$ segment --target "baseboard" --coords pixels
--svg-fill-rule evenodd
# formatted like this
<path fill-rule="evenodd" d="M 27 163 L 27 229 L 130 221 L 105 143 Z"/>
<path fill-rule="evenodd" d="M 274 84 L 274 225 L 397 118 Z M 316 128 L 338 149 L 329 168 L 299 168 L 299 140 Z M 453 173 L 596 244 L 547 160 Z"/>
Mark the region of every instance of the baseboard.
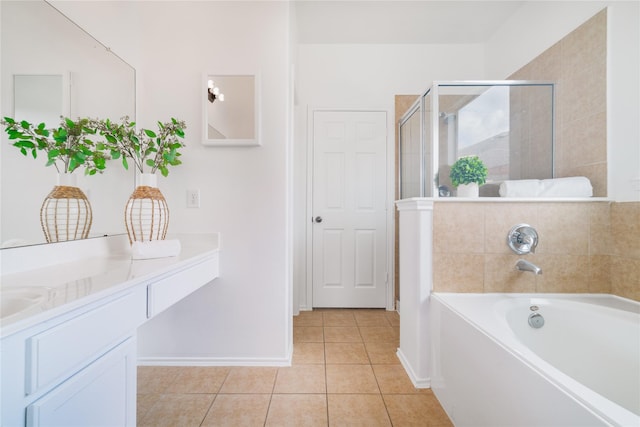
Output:
<path fill-rule="evenodd" d="M 291 355 L 288 359 L 250 358 L 228 358 L 206 357 L 140 357 L 136 360 L 139 366 L 254 366 L 277 367 L 284 367 L 291 366 Z"/>
<path fill-rule="evenodd" d="M 414 387 L 419 388 L 431 388 L 431 382 L 429 377 L 425 378 L 419 378 L 415 373 L 404 355 L 399 348 L 396 353 L 402 365 L 414 386 Z"/>

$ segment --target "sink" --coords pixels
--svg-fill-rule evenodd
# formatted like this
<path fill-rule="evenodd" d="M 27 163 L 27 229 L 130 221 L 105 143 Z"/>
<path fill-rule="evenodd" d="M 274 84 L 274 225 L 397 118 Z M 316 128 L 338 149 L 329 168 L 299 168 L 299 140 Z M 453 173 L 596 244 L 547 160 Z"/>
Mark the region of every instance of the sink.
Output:
<path fill-rule="evenodd" d="M 50 289 L 44 288 L 5 288 L 0 290 L 0 318 L 5 318 L 14 315 L 44 302 L 48 300 Z"/>

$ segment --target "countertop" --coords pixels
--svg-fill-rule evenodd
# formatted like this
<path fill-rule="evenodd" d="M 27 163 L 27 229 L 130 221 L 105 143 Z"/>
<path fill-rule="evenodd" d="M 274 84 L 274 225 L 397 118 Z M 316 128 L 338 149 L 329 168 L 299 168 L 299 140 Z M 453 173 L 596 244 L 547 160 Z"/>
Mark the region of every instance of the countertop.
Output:
<path fill-rule="evenodd" d="M 4 337 L 61 314 L 117 293 L 177 272 L 212 256 L 220 250 L 220 234 L 207 234 L 185 234 L 170 236 L 166 239 L 179 239 L 181 247 L 180 254 L 175 257 L 141 260 L 132 260 L 126 235 L 111 236 L 89 241 L 65 242 L 65 248 L 71 248 L 60 259 L 60 247 L 55 244 L 29 248 L 4 249 L 0 253 L 2 260 L 2 272 L 0 288 L 0 296 L 4 313 L 0 312 L 0 336 Z M 13 314 L 9 304 L 22 296 L 33 303 Z M 41 264 L 36 261 L 27 266 L 16 266 L 29 256 L 42 259 Z"/>

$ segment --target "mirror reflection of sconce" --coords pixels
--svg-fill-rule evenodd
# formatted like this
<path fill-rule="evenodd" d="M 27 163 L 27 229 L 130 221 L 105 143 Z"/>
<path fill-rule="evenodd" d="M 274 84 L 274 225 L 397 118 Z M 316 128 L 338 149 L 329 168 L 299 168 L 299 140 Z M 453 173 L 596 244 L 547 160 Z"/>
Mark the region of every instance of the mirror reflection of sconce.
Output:
<path fill-rule="evenodd" d="M 203 145 L 210 146 L 256 146 L 260 145 L 259 133 L 260 123 L 259 79 L 257 74 L 249 74 L 227 75 L 204 73 L 203 84 L 202 88 L 206 89 L 206 97 L 202 100 L 203 116 Z M 224 90 L 224 95 L 220 89 Z"/>
<path fill-rule="evenodd" d="M 213 80 L 208 80 L 207 88 L 208 100 L 212 104 L 216 99 L 223 103 L 224 100 L 224 94 L 220 93 L 220 89 L 216 86 Z"/>

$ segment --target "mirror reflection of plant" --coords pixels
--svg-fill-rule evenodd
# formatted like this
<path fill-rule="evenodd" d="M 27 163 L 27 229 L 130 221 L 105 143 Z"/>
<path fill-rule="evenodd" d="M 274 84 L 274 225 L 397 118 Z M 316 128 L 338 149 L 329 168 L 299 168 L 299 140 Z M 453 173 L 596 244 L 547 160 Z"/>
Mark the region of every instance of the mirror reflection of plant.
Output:
<path fill-rule="evenodd" d="M 107 119 L 100 123 L 100 132 L 105 138 L 112 157 L 116 159 L 122 157 L 122 164 L 126 170 L 129 166 L 127 159 L 131 159 L 140 173 L 154 173 L 159 170 L 162 175 L 166 177 L 169 172 L 168 166 L 176 166 L 182 163 L 179 158 L 181 154 L 178 150 L 186 145 L 180 140 L 184 138 L 186 125 L 184 121 L 173 118 L 168 122 L 163 123 L 158 121 L 158 132 L 147 129 L 136 130 L 134 122 L 130 122 L 126 116 L 121 119 L 120 123 L 115 123 Z M 147 172 L 144 167 L 149 167 Z"/>
<path fill-rule="evenodd" d="M 79 118 L 75 121 L 68 118 L 61 117 L 61 122 L 59 128 L 46 129 L 44 122 L 36 125 L 24 120 L 19 121 L 6 116 L 0 123 L 4 126 L 12 145 L 20 149 L 21 153 L 26 156 L 30 154 L 36 160 L 38 151 L 45 151 L 48 160 L 45 166 L 54 166 L 59 173 L 71 173 L 83 165 L 86 175 L 93 175 L 98 172 L 102 173 L 106 167 L 106 162 L 109 158 L 105 151 L 106 147 L 102 141 L 95 142 L 92 138 L 96 134 L 99 121 L 95 119 L 85 118 Z"/>

